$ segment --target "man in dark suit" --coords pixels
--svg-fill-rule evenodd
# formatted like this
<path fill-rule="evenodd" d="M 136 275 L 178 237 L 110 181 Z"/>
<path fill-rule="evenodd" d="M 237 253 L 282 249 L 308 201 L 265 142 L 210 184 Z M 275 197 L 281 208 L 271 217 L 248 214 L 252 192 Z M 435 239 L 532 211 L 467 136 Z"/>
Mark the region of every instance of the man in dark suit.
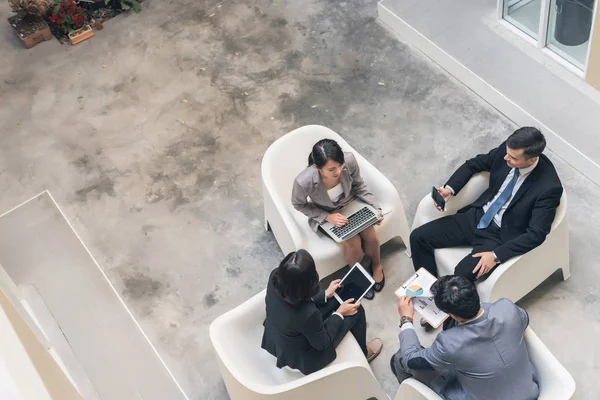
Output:
<path fill-rule="evenodd" d="M 551 161 L 542 153 L 546 145 L 545 137 L 537 128 L 525 127 L 516 130 L 503 144 L 487 153 L 478 155 L 466 161 L 451 177 L 443 187 L 437 189 L 441 196 L 447 201 L 461 190 L 474 174 L 485 171 L 490 172 L 489 187 L 477 200 L 454 214 L 430 222 L 414 230 L 410 238 L 414 270 L 423 267 L 437 277 L 437 269 L 434 256 L 434 249 L 462 246 L 473 246 L 472 253 L 459 262 L 455 269 L 455 274 L 466 277 L 473 281 L 490 273 L 499 264 L 533 249 L 542 244 L 550 230 L 563 190 L 561 182 Z"/>

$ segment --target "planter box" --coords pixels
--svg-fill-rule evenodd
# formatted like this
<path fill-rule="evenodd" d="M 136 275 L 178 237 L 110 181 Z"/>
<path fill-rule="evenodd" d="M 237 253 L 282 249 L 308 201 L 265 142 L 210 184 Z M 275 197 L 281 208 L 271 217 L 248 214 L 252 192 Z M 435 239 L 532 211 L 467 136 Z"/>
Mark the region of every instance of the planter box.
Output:
<path fill-rule="evenodd" d="M 19 32 L 18 25 L 23 21 L 17 16 L 13 16 L 8 19 L 9 23 L 14 29 L 17 35 L 23 42 L 27 48 L 31 48 L 43 41 L 52 39 L 52 34 L 47 24 L 43 21 L 36 22 L 43 27 L 32 33 L 27 36 L 25 36 Z"/>
<path fill-rule="evenodd" d="M 88 24 L 87 26 L 72 32 L 68 34 L 71 44 L 73 45 L 77 44 L 95 35 L 92 29 Z"/>

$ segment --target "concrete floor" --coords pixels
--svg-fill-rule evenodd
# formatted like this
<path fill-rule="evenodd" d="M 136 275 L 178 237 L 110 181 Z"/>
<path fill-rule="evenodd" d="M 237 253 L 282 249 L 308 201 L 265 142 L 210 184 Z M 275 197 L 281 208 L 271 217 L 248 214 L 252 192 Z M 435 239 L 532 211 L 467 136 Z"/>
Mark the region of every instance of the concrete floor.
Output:
<path fill-rule="evenodd" d="M 218 316 L 264 288 L 268 273 L 283 257 L 271 233 L 263 231 L 260 162 L 263 152 L 274 139 L 299 126 L 316 122 L 337 131 L 396 184 L 411 220 L 418 202 L 432 184 L 441 184 L 466 157 L 497 145 L 515 126 L 412 49 L 399 42 L 376 23 L 376 1 L 283 1 L 249 0 L 240 5 L 229 1 L 145 1 L 143 13 L 125 15 L 110 21 L 93 39 L 75 47 L 61 46 L 55 41 L 43 43 L 31 50 L 24 50 L 7 24 L 1 24 L 0 91 L 0 213 L 48 188 L 116 287 L 191 399 L 227 399 L 208 337 L 208 324 Z M 600 189 L 550 153 L 568 191 L 571 232 L 572 277 L 565 283 L 555 274 L 520 303 L 530 312 L 532 327 L 576 379 L 579 399 L 592 398 L 600 366 L 600 315 L 599 262 L 594 255 L 600 244 L 595 221 L 600 220 L 600 212 L 595 205 Z M 384 247 L 387 290 L 367 306 L 370 336 L 382 336 L 386 346 L 385 354 L 373 364 L 375 374 L 390 395 L 398 388 L 386 365 L 397 344 L 397 320 L 393 290 L 412 270 L 401 246 L 393 243 Z M 0 4 L 0 20 L 6 19 L 10 10 L 6 3 Z"/>

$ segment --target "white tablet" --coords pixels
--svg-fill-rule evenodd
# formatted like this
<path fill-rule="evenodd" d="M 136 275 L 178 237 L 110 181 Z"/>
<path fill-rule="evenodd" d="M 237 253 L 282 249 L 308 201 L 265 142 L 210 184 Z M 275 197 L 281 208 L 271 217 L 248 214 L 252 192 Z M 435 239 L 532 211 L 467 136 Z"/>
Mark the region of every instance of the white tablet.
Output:
<path fill-rule="evenodd" d="M 360 263 L 356 263 L 342 279 L 340 283 L 341 286 L 333 294 L 340 304 L 349 299 L 354 298 L 356 302 L 360 301 L 364 296 L 372 287 L 375 283 L 374 279 L 371 276 L 362 266 Z"/>

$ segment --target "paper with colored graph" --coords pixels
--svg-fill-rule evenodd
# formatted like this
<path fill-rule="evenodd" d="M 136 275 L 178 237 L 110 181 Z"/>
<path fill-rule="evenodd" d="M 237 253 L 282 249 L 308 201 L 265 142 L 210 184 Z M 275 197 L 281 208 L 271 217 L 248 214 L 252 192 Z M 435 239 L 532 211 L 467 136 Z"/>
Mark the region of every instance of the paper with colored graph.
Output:
<path fill-rule="evenodd" d="M 412 275 L 401 287 L 396 290 L 395 294 L 399 297 L 406 295 L 413 297 L 413 307 L 427 322 L 435 328 L 439 327 L 448 316 L 447 314 L 437 308 L 430 290 L 431 285 L 437 280 L 433 275 L 423 268 L 420 268 L 417 272 Z"/>

